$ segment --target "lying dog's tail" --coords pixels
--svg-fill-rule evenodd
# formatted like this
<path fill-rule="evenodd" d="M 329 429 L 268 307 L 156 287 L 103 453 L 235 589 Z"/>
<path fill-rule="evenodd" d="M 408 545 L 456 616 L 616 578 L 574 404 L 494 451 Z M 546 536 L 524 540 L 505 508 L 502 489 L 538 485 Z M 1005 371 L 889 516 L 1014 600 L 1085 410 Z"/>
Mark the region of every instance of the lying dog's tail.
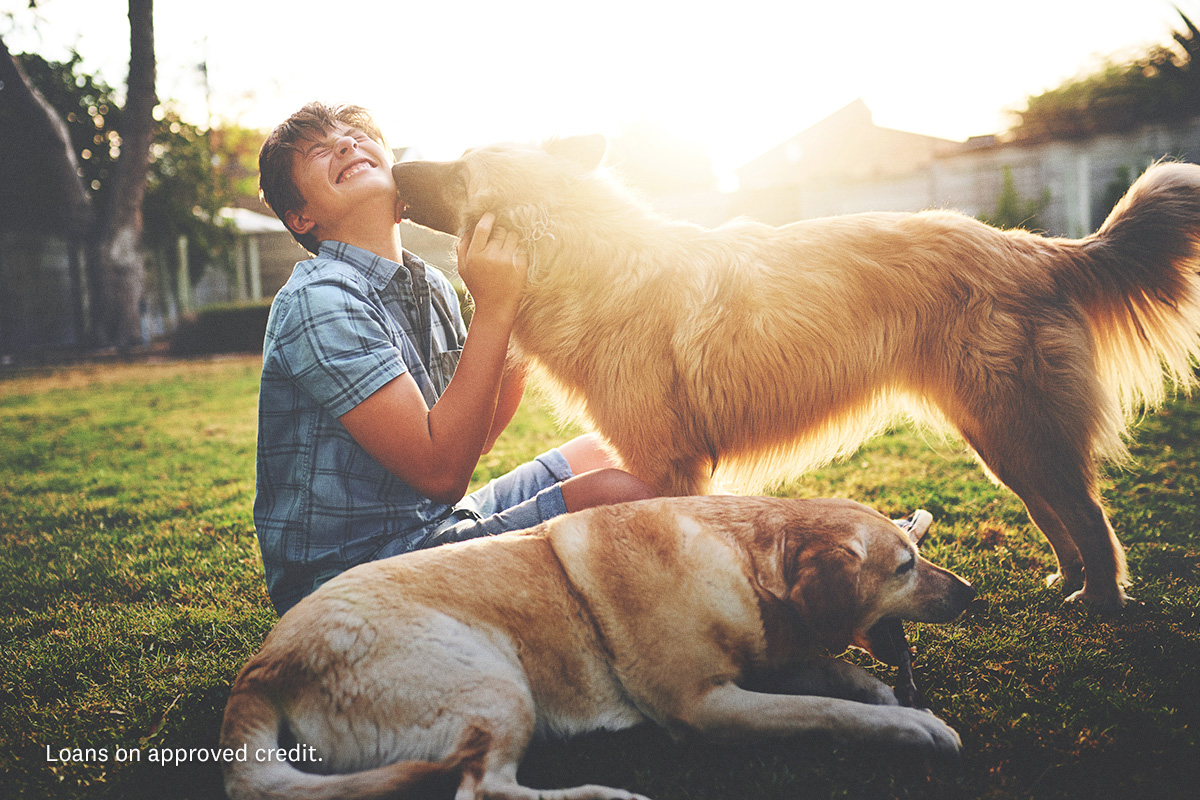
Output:
<path fill-rule="evenodd" d="M 478 727 L 470 727 L 453 753 L 442 762 L 406 761 L 353 773 L 329 774 L 302 771 L 288 759 L 297 757 L 317 769 L 321 765 L 300 746 L 294 745 L 290 757 L 288 743 L 280 741 L 286 722 L 279 708 L 262 692 L 250 687 L 236 686 L 227 705 L 220 746 L 232 755 L 224 764 L 226 792 L 232 800 L 383 800 L 427 800 L 440 797 L 451 798 L 466 774 L 471 773 L 478 779 L 491 737 Z"/>
<path fill-rule="evenodd" d="M 1195 381 L 1194 368 L 1200 356 L 1200 166 L 1180 163 L 1161 163 L 1150 168 L 1134 184 L 1095 234 L 1081 241 L 1072 267 L 1060 276 L 1060 289 L 1067 295 L 1081 298 L 1094 331 L 1101 381 L 1115 390 L 1126 416 L 1144 406 L 1155 406 L 1164 399 L 1164 374 L 1185 389 Z"/>

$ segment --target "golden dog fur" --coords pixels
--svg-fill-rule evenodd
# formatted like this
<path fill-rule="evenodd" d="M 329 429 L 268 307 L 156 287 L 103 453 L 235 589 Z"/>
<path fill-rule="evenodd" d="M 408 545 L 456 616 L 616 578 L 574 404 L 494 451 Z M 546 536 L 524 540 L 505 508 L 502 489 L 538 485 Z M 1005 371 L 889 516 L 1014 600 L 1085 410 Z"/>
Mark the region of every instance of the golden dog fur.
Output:
<path fill-rule="evenodd" d="M 284 798 L 430 797 L 432 782 L 458 784 L 457 800 L 571 800 L 635 798 L 626 791 L 592 786 L 537 792 L 517 785 L 517 766 L 532 736 L 624 728 L 649 720 L 680 734 L 694 731 L 715 737 L 812 733 L 953 754 L 960 746 L 955 732 L 929 712 L 898 706 L 890 689 L 859 667 L 819 655 L 857 644 L 893 661 L 876 631 L 897 619 L 945 623 L 960 614 L 974 594 L 969 584 L 920 557 L 914 543 L 886 517 L 850 501 L 723 497 L 652 499 L 563 516 L 531 530 L 440 547 L 361 565 L 333 579 L 286 614 L 236 680 L 226 711 L 220 745 L 250 756 L 226 765 L 226 787 L 233 800 Z M 312 773 L 253 755 L 296 746 L 313 749 Z"/>
<path fill-rule="evenodd" d="M 596 169 L 604 151 L 603 139 L 576 136 L 539 147 L 498 145 L 469 151 L 458 162 L 407 162 L 394 166 L 398 190 L 412 221 L 461 236 L 488 210 L 520 232 L 532 256 L 531 274 L 513 337 L 520 350 L 544 375 L 565 415 L 604 435 L 627 468 L 666 494 L 700 494 L 717 484 L 748 491 L 852 451 L 904 413 L 957 429 L 992 476 L 1015 491 L 1053 547 L 1064 584 L 1073 597 L 1112 609 L 1125 602 L 1126 558 L 1099 502 L 1098 460 L 1124 454 L 1123 438 L 1132 413 L 1164 398 L 1164 376 L 1189 387 L 1200 346 L 1200 166 L 1162 163 L 1142 175 L 1096 234 L 1081 240 L 1050 239 L 1020 231 L 1000 231 L 957 213 L 863 214 L 806 221 L 779 228 L 739 220 L 711 230 L 661 219 Z"/>

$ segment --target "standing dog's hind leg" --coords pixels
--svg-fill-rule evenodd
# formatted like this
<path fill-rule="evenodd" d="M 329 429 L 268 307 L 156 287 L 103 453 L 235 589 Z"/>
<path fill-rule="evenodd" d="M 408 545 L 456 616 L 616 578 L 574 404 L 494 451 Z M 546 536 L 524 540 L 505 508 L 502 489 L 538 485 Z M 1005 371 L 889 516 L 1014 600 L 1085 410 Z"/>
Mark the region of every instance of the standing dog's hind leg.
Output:
<path fill-rule="evenodd" d="M 1057 558 L 1065 590 L 1071 593 L 1067 600 L 1082 600 L 1102 610 L 1118 610 L 1127 600 L 1121 587 L 1127 580 L 1124 553 L 1100 505 L 1095 486 L 1094 468 L 1068 444 L 1049 436 L 1033 445 L 1010 441 L 1003 450 L 978 436 L 968 436 L 968 440 L 993 474 L 1021 498 L 1034 522 L 1050 542 Z"/>

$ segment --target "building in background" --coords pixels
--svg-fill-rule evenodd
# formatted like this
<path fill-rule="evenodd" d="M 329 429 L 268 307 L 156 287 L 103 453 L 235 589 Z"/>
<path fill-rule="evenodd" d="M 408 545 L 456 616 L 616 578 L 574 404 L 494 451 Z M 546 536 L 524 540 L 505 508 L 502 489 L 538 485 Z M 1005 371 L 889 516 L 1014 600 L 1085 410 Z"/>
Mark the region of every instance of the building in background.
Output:
<path fill-rule="evenodd" d="M 739 187 L 731 207 L 734 213 L 776 225 L 816 217 L 870 211 L 918 211 L 931 208 L 952 209 L 974 216 L 991 216 L 999 202 L 1007 173 L 1017 194 L 1040 205 L 1034 226 L 1054 236 L 1083 237 L 1098 228 L 1116 200 L 1138 175 L 1155 162 L 1165 158 L 1200 163 L 1200 117 L 1171 124 L 1143 124 L 1127 130 L 1071 139 L 1022 143 L 988 135 L 957 142 L 875 126 L 866 104 L 858 100 L 738 169 Z"/>

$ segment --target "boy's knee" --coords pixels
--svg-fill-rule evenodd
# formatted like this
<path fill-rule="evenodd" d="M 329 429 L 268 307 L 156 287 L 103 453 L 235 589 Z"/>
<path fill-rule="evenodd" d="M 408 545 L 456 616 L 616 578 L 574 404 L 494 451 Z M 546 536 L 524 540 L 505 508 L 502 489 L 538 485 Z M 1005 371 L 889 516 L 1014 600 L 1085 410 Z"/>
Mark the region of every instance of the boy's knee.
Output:
<path fill-rule="evenodd" d="M 619 466 L 618 460 L 599 435 L 589 433 L 581 435 L 559 446 L 559 452 L 564 456 L 575 475 L 581 475 L 587 472 Z"/>
<path fill-rule="evenodd" d="M 632 474 L 616 468 L 606 468 L 587 473 L 569 480 L 562 485 L 563 495 L 569 511 L 577 511 L 592 507 L 653 498 L 657 496 L 652 487 Z"/>
<path fill-rule="evenodd" d="M 598 471 L 605 481 L 607 490 L 615 499 L 610 502 L 627 502 L 655 498 L 657 494 L 650 485 L 628 472 L 615 468 L 609 468 Z"/>

